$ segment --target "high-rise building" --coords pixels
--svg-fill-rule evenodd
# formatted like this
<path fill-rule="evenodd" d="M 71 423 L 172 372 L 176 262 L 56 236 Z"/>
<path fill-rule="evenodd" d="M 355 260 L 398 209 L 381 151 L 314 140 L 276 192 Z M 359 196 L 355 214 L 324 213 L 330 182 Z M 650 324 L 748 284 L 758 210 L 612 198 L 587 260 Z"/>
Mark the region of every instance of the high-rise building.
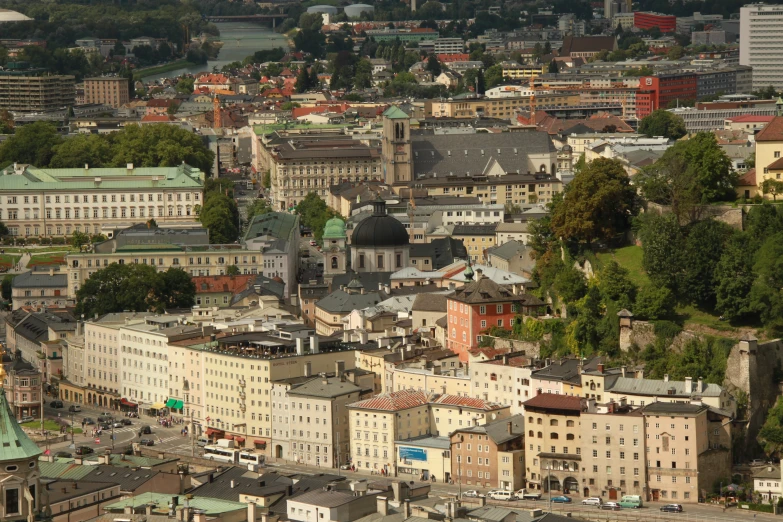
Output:
<path fill-rule="evenodd" d="M 739 61 L 741 65 L 747 65 L 753 67 L 753 89 L 759 89 L 771 85 L 777 89 L 783 88 L 783 70 L 779 65 L 783 59 L 783 46 L 779 44 L 781 30 L 783 32 L 783 5 L 774 5 L 752 4 L 740 8 L 740 54 Z"/>
<path fill-rule="evenodd" d="M 117 109 L 129 101 L 129 86 L 128 79 L 123 77 L 97 77 L 84 79 L 84 91 L 85 103 L 95 103 L 107 105 Z"/>
<path fill-rule="evenodd" d="M 36 69 L 22 68 L 22 64 L 9 63 L 6 70 L 0 71 L 0 110 L 4 110 L 20 112 L 40 112 L 61 109 L 74 104 L 76 95 L 74 80 L 74 76 L 66 75 L 48 75 L 44 69 Z"/>

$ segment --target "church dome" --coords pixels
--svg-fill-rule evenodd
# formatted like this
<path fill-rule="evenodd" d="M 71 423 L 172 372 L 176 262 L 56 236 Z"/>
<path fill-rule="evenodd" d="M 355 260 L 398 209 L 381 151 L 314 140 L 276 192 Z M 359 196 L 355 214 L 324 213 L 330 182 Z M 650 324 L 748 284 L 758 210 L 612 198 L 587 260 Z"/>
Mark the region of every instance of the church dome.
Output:
<path fill-rule="evenodd" d="M 327 221 L 325 225 L 324 230 L 323 239 L 337 239 L 346 238 L 345 226 L 345 222 L 338 217 L 333 217 Z"/>
<path fill-rule="evenodd" d="M 373 214 L 359 223 L 353 230 L 352 241 L 352 246 L 357 247 L 392 247 L 405 246 L 409 245 L 409 236 L 403 224 L 399 221 L 386 213 L 386 203 L 382 200 L 377 200 L 373 202 L 374 210 Z"/>

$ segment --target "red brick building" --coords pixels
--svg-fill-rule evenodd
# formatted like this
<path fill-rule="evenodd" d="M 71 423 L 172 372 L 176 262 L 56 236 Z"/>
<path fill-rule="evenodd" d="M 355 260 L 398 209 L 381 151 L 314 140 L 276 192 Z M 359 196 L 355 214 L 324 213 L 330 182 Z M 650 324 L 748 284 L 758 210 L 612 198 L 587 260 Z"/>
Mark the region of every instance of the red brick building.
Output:
<path fill-rule="evenodd" d="M 676 16 L 650 12 L 634 12 L 634 27 L 644 30 L 648 30 L 658 26 L 662 33 L 671 33 L 675 31 L 676 27 Z"/>
<path fill-rule="evenodd" d="M 483 276 L 481 270 L 477 270 L 476 279 L 447 297 L 447 347 L 460 356 L 461 361 L 468 362 L 468 350 L 478 347 L 481 333 L 494 326 L 511 330 L 517 315 L 530 315 L 537 316 L 546 305 L 536 297 L 525 294 L 516 294 L 509 288 L 501 285 Z"/>
<path fill-rule="evenodd" d="M 655 110 L 668 107 L 671 102 L 695 100 L 697 96 L 697 78 L 695 73 L 673 73 L 641 77 L 636 99 L 637 118 L 643 118 Z"/>

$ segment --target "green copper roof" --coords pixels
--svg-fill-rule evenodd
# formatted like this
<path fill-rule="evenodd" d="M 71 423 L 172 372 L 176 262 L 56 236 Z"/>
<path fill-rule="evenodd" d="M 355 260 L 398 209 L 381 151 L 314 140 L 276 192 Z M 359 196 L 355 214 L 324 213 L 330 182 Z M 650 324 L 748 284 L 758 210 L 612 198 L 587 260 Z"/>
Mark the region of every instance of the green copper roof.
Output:
<path fill-rule="evenodd" d="M 30 458 L 40 455 L 42 451 L 25 433 L 17 421 L 7 401 L 4 389 L 0 388 L 0 462 L 12 461 Z"/>
<path fill-rule="evenodd" d="M 390 106 L 383 114 L 384 117 L 390 119 L 407 119 L 410 117 L 403 111 L 395 106 Z"/>
<path fill-rule="evenodd" d="M 171 494 L 167 494 L 147 492 L 131 498 L 126 499 L 104 506 L 104 509 L 109 512 L 121 512 L 128 506 L 135 507 L 147 505 L 151 505 L 153 514 L 167 514 L 169 510 L 168 506 L 172 496 Z M 207 516 L 217 516 L 222 514 L 240 510 L 246 510 L 247 504 L 239 502 L 230 501 L 213 498 L 201 497 L 196 496 L 188 501 L 190 508 L 204 511 Z"/>
<path fill-rule="evenodd" d="M 51 190 L 98 189 L 108 191 L 124 189 L 166 188 L 170 189 L 181 188 L 203 189 L 204 173 L 196 168 L 184 164 L 174 167 L 137 167 L 132 169 L 120 168 L 72 168 L 60 169 L 26 166 L 21 174 L 15 174 L 13 166 L 0 171 L 0 190 L 23 190 L 38 191 Z"/>
<path fill-rule="evenodd" d="M 332 217 L 326 224 L 324 230 L 323 238 L 328 239 L 337 239 L 346 238 L 345 223 L 343 220 L 338 217 Z"/>

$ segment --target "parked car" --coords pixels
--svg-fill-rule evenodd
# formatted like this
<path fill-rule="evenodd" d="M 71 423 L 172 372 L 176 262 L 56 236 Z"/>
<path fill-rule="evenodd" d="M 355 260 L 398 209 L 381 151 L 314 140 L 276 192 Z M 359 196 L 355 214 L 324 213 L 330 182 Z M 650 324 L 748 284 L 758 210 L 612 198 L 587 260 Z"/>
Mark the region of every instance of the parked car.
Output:
<path fill-rule="evenodd" d="M 95 424 L 95 420 L 90 417 L 86 417 L 81 421 L 86 425 L 93 425 Z"/>
<path fill-rule="evenodd" d="M 146 438 L 140 440 L 140 444 L 144 446 L 153 446 L 154 444 L 154 440 L 152 439 L 146 439 Z"/>
<path fill-rule="evenodd" d="M 20 418 L 19 421 L 20 424 L 24 424 L 25 423 L 34 421 L 36 419 L 32 416 L 28 415 Z"/>
<path fill-rule="evenodd" d="M 71 453 L 64 451 L 59 451 L 54 454 L 54 456 L 57 458 L 72 458 L 72 457 Z"/>
<path fill-rule="evenodd" d="M 74 413 L 81 412 L 81 407 L 78 405 L 71 405 L 70 407 L 69 405 L 68 411 Z"/>
<path fill-rule="evenodd" d="M 132 425 L 132 421 L 128 418 L 124 418 L 120 421 L 123 425 L 127 426 Z"/>
<path fill-rule="evenodd" d="M 349 470 L 351 469 L 351 465 L 349 464 L 344 464 L 340 466 L 341 471 L 342 470 Z"/>
<path fill-rule="evenodd" d="M 765 461 L 762 459 L 753 459 L 750 464 L 752 466 L 761 465 L 765 464 Z"/>
<path fill-rule="evenodd" d="M 599 506 L 600 509 L 605 510 L 610 510 L 617 511 L 621 510 L 621 506 L 617 503 L 612 501 L 610 502 L 606 502 Z"/>
<path fill-rule="evenodd" d="M 678 513 L 683 512 L 683 508 L 682 505 L 676 504 L 668 504 L 661 507 L 659 511 L 665 512 L 669 512 Z"/>
<path fill-rule="evenodd" d="M 563 495 L 559 496 L 557 496 L 552 498 L 552 502 L 555 503 L 570 503 L 573 501 L 570 497 Z"/>
<path fill-rule="evenodd" d="M 60 400 L 55 400 L 50 403 L 50 407 L 55 408 L 63 408 L 64 406 L 63 402 Z"/>
<path fill-rule="evenodd" d="M 597 497 L 591 497 L 583 500 L 581 504 L 586 505 L 600 506 L 603 502 L 601 498 Z"/>
<path fill-rule="evenodd" d="M 463 497 L 468 498 L 475 498 L 484 497 L 484 495 L 475 490 L 470 490 L 463 492 Z"/>
<path fill-rule="evenodd" d="M 522 497 L 523 500 L 532 501 L 536 501 L 541 499 L 541 495 L 540 493 L 532 492 L 526 492 Z"/>
<path fill-rule="evenodd" d="M 114 428 L 120 428 L 124 427 L 124 423 L 121 421 L 116 421 L 111 424 L 111 426 Z"/>
<path fill-rule="evenodd" d="M 310 246 L 317 246 L 317 242 L 314 240 L 310 240 L 309 243 Z"/>
<path fill-rule="evenodd" d="M 113 419 L 113 417 L 105 413 L 100 415 L 97 417 L 98 423 L 102 423 L 111 422 Z"/>
<path fill-rule="evenodd" d="M 100 429 L 103 430 L 107 430 L 107 431 L 112 429 L 112 424 L 107 422 L 105 422 L 100 424 L 99 425 Z"/>
<path fill-rule="evenodd" d="M 94 453 L 94 449 L 90 447 L 86 446 L 78 446 L 75 451 L 77 455 L 88 455 Z"/>
<path fill-rule="evenodd" d="M 139 431 L 139 435 L 143 435 L 150 434 L 152 433 L 152 429 L 151 427 L 147 425 L 148 426 L 142 426 Z"/>

